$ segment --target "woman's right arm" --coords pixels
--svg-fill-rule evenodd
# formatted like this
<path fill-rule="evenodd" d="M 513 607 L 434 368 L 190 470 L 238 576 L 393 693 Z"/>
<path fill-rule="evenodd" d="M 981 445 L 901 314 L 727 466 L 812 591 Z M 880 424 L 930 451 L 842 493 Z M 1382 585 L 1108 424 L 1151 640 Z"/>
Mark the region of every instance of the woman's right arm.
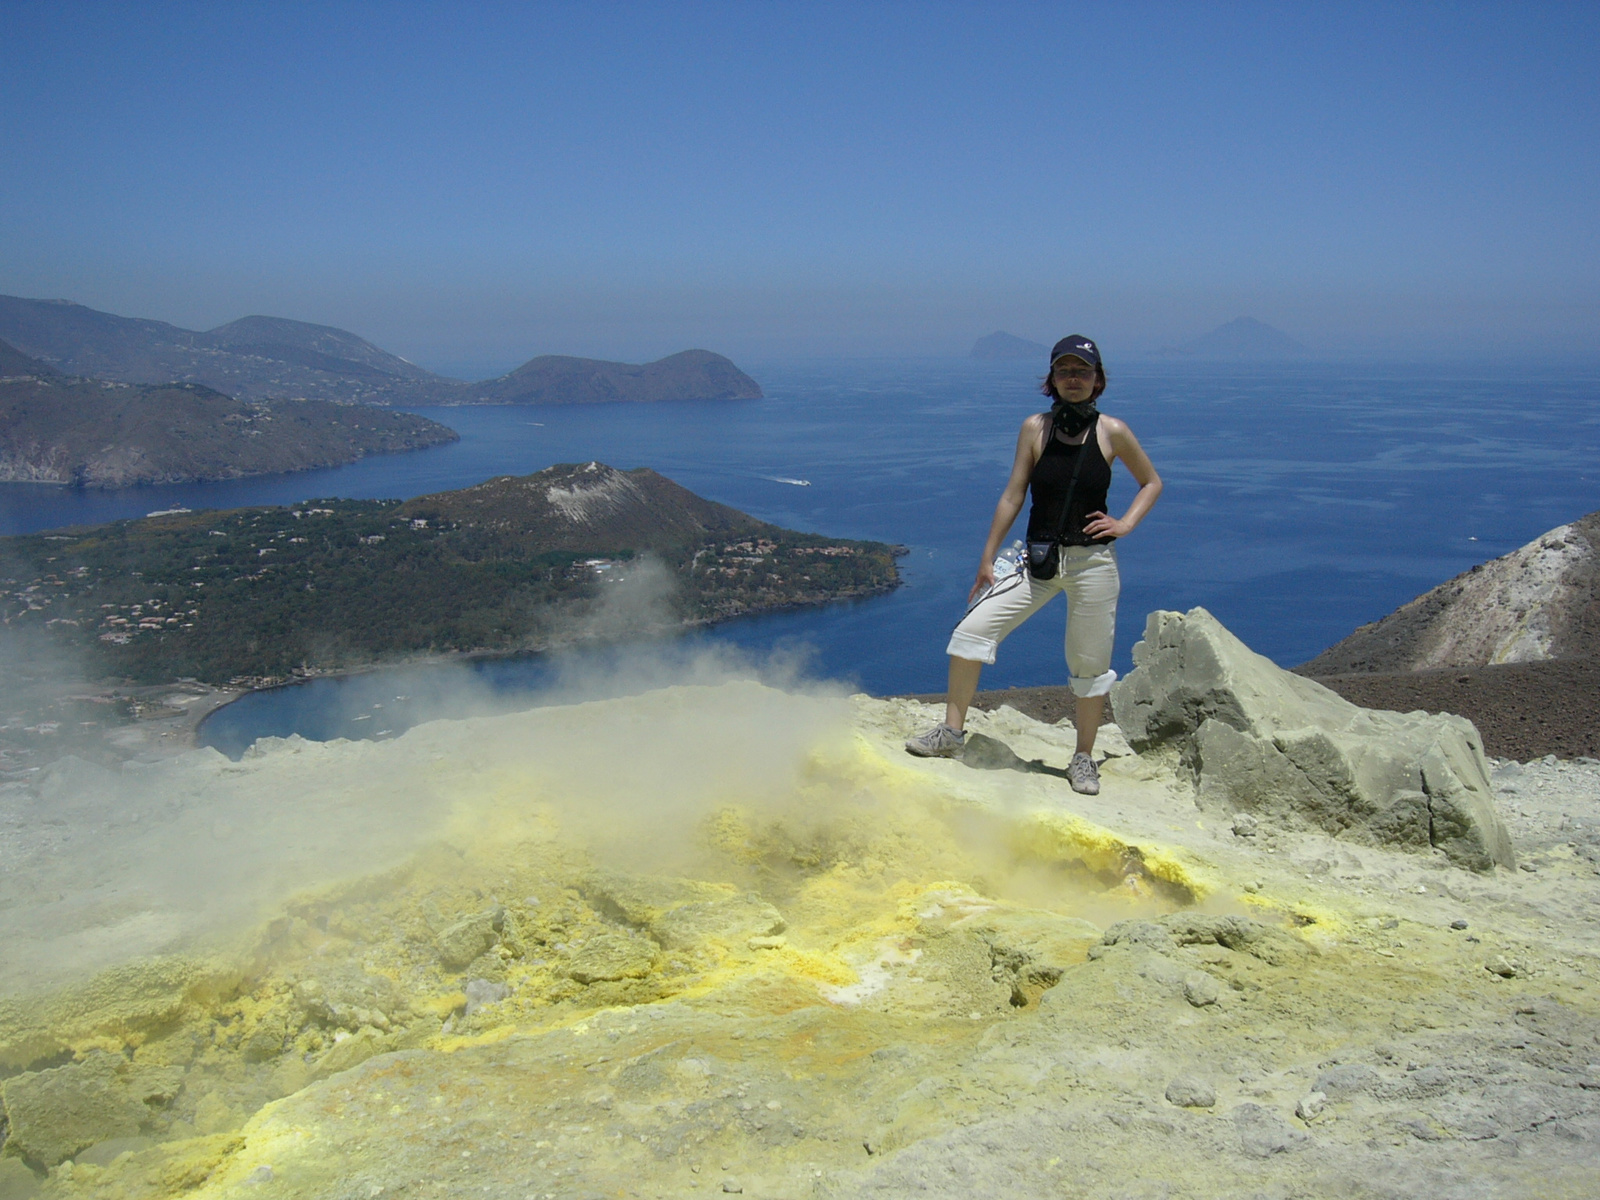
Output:
<path fill-rule="evenodd" d="M 1024 504 L 1031 475 L 1039 454 L 1045 416 L 1035 413 L 1024 421 L 1019 432 L 1012 471 L 997 505 L 979 565 L 975 582 L 969 593 L 969 604 L 986 588 L 993 586 L 995 581 L 993 563 L 1001 545 Z"/>

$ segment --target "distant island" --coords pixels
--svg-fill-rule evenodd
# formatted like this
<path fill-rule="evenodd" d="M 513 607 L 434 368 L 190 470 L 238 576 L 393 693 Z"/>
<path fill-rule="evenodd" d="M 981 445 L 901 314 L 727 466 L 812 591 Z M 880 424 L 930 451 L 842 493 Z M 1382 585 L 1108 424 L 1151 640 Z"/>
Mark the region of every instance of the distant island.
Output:
<path fill-rule="evenodd" d="M 1242 316 L 1217 327 L 1199 338 L 1158 351 L 1161 355 L 1235 361 L 1304 359 L 1312 353 L 1308 348 L 1288 335 L 1252 317 Z"/>
<path fill-rule="evenodd" d="M 460 440 L 453 429 L 413 414 L 315 400 L 245 403 L 198 384 L 137 385 L 63 376 L 45 370 L 15 375 L 7 358 L 7 377 L 0 378 L 0 482 L 54 483 L 99 488 L 226 479 L 339 465 L 371 455 L 424 448 Z"/>
<path fill-rule="evenodd" d="M 541 404 L 746 399 L 762 398 L 760 385 L 723 356 L 704 350 L 689 350 L 643 365 L 556 355 L 539 356 L 501 377 L 467 386 L 458 398 L 445 402 L 457 404 Z"/>
<path fill-rule="evenodd" d="M 1049 348 L 1042 344 L 1001 331 L 997 331 L 976 340 L 969 357 L 988 360 L 1005 359 L 1037 359 L 1042 361 L 1048 356 Z"/>
<path fill-rule="evenodd" d="M 644 365 L 544 355 L 495 380 L 468 383 L 436 375 L 345 330 L 276 317 L 250 316 L 201 333 L 164 322 L 118 316 L 66 301 L 0 296 L 0 337 L 17 352 L 58 373 L 138 384 L 195 383 L 243 400 L 307 399 L 384 405 L 529 404 L 760 398 L 760 386 L 725 357 L 703 350 L 690 350 Z M 0 357 L 0 374 L 13 374 Z"/>
<path fill-rule="evenodd" d="M 606 633 L 605 598 L 649 556 L 659 563 L 660 607 L 668 621 L 690 626 L 750 613 L 878 594 L 897 587 L 896 546 L 789 531 L 698 496 L 649 469 L 622 471 L 595 462 L 557 466 L 526 477 L 501 477 L 467 489 L 401 501 L 318 500 L 296 506 L 168 514 L 96 527 L 0 539 L 0 620 L 16 629 L 44 629 L 87 660 L 92 672 L 145 684 L 192 678 L 206 683 L 255 685 L 422 655 L 533 650 Z"/>

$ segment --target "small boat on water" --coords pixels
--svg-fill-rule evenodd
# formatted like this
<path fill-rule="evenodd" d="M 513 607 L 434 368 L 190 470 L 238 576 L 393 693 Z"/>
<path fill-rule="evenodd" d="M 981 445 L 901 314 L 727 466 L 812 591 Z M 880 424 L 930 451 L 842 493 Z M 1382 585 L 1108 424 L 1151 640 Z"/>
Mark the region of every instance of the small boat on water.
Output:
<path fill-rule="evenodd" d="M 773 482 L 795 486 L 809 487 L 811 484 L 809 480 L 781 477 L 766 477 Z"/>

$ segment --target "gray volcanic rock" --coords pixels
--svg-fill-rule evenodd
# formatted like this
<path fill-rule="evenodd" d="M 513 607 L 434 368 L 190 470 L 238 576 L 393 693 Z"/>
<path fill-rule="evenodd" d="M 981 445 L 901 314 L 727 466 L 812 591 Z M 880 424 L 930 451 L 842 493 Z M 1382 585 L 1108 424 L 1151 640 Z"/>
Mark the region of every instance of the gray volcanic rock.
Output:
<path fill-rule="evenodd" d="M 1512 553 L 1475 567 L 1418 597 L 1376 623 L 1366 625 L 1296 670 L 1312 676 L 1479 666 L 1594 656 L 1600 652 L 1600 511 L 1550 531 Z"/>
<path fill-rule="evenodd" d="M 1048 356 L 1049 348 L 1042 344 L 1001 331 L 977 339 L 969 355 L 976 359 L 1037 359 L 1042 362 Z"/>
<path fill-rule="evenodd" d="M 471 385 L 453 403 L 506 404 L 552 404 L 633 401 L 756 399 L 763 395 L 760 385 L 723 356 L 704 350 L 688 350 L 642 365 L 555 355 L 538 356 L 502 377 Z"/>
<path fill-rule="evenodd" d="M 1177 745 L 1195 779 L 1202 806 L 1248 811 L 1288 828 L 1314 828 L 1359 840 L 1420 850 L 1440 848 L 1457 864 L 1479 870 L 1515 865 L 1510 839 L 1497 815 L 1480 738 L 1469 722 L 1451 715 L 1401 714 L 1360 709 L 1320 685 L 1286 671 L 1246 647 L 1203 608 L 1183 614 L 1158 611 L 1148 617 L 1144 638 L 1134 649 L 1135 670 L 1112 688 L 1117 722 L 1136 751 L 1167 743 Z"/>

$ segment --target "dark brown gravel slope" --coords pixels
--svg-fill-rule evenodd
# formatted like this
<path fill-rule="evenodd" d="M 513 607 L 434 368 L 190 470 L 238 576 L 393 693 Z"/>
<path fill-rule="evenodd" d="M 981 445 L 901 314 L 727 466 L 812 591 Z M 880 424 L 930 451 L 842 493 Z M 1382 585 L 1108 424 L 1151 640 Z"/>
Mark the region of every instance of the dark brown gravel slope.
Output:
<path fill-rule="evenodd" d="M 1407 711 L 1452 712 L 1469 718 L 1480 731 L 1488 755 L 1525 761 L 1551 754 L 1559 758 L 1600 757 L 1600 658 L 1573 658 L 1472 668 L 1459 668 L 1409 672 L 1317 676 L 1317 681 L 1362 707 Z"/>
<path fill-rule="evenodd" d="M 1559 758 L 1600 757 L 1600 659 L 1587 658 L 1417 672 L 1371 673 L 1316 677 L 1317 681 L 1359 706 L 1399 711 L 1451 712 L 1466 717 L 1478 728 L 1489 756 L 1526 761 L 1552 754 Z M 1052 724 L 1073 714 L 1073 698 L 1069 688 L 1058 686 L 979 692 L 973 705 L 985 712 L 1006 704 L 1036 719 Z M 908 697 L 942 704 L 943 694 Z"/>

